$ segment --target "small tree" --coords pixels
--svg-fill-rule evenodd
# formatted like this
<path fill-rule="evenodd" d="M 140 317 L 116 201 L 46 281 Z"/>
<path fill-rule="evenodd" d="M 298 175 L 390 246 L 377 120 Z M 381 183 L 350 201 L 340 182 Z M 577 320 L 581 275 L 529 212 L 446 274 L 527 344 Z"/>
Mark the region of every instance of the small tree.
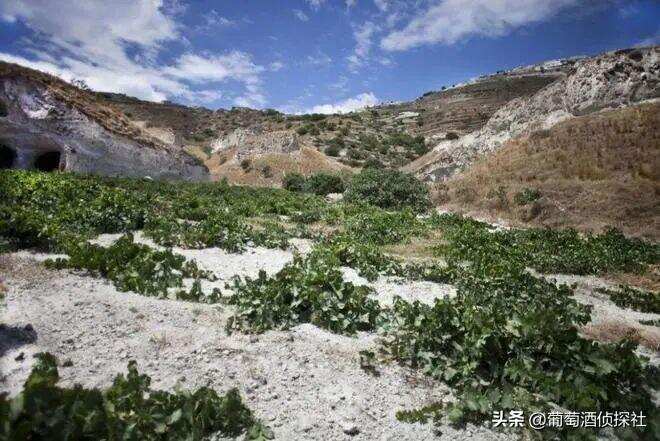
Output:
<path fill-rule="evenodd" d="M 82 90 L 88 91 L 92 90 L 91 89 L 86 82 L 82 79 L 79 79 L 75 78 L 71 80 L 71 84 L 76 87 Z"/>
<path fill-rule="evenodd" d="M 304 176 L 298 173 L 291 173 L 285 175 L 283 179 L 283 188 L 290 191 L 297 192 L 302 192 L 304 188 L 306 180 Z"/>
<path fill-rule="evenodd" d="M 349 202 L 365 202 L 386 209 L 397 209 L 410 208 L 418 212 L 424 212 L 431 207 L 428 188 L 420 181 L 412 175 L 395 170 L 366 168 L 354 176 L 348 185 L 345 195 L 345 200 Z"/>

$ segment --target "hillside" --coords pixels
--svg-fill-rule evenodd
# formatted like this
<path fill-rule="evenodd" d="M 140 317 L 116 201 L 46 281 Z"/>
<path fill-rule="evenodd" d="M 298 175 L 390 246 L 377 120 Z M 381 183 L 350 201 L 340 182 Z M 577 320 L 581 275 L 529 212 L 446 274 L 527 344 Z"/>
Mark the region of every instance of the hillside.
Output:
<path fill-rule="evenodd" d="M 63 170 L 106 175 L 135 176 L 147 176 L 164 179 L 208 180 L 208 173 L 198 160 L 175 146 L 163 143 L 134 124 L 122 113 L 114 110 L 98 100 L 94 94 L 71 85 L 50 75 L 16 65 L 0 62 L 0 101 L 2 109 L 0 116 L 0 157 L 3 168 L 35 168 L 46 171 Z"/>
<path fill-rule="evenodd" d="M 582 230 L 601 231 L 612 225 L 628 234 L 660 240 L 660 226 L 657 221 L 660 205 L 660 102 L 621 109 L 610 110 L 567 120 L 547 129 L 508 141 L 502 148 L 480 159 L 464 172 L 438 186 L 437 202 L 452 210 L 475 212 L 493 218 L 505 219 L 515 224 L 544 226 L 556 228 L 575 227 Z"/>
<path fill-rule="evenodd" d="M 104 439 L 367 441 L 375 440 L 512 441 L 543 439 L 658 440 L 660 417 L 658 410 L 660 354 L 660 129 L 658 47 L 521 67 L 427 94 L 412 102 L 382 105 L 343 115 L 286 115 L 276 111 L 240 108 L 214 111 L 78 89 L 47 75 L 9 64 L 0 68 L 0 196 L 0 439 Z M 528 416 L 563 416 L 612 411 L 624 419 L 641 413 L 645 425 L 614 427 L 496 427 L 492 417 L 514 409 Z"/>
<path fill-rule="evenodd" d="M 527 98 L 515 98 L 499 109 L 481 129 L 456 139 L 439 142 L 431 152 L 407 165 L 405 169 L 431 181 L 446 179 L 458 171 L 467 167 L 477 158 L 499 148 L 508 140 L 540 130 L 547 129 L 564 120 L 610 108 L 625 107 L 660 97 L 660 47 L 655 47 L 615 51 L 590 58 L 579 59 L 566 75 Z"/>
<path fill-rule="evenodd" d="M 530 96 L 563 75 L 570 62 L 553 70 L 541 72 L 531 69 L 513 73 L 504 72 L 481 78 L 472 84 L 458 85 L 446 90 L 427 93 L 414 101 L 394 104 L 385 104 L 344 115 L 286 115 L 273 110 L 260 111 L 246 108 L 221 109 L 214 111 L 202 108 L 192 108 L 171 103 L 152 103 L 117 94 L 97 93 L 97 97 L 106 105 L 123 114 L 151 135 L 166 143 L 180 145 L 194 154 L 215 171 L 219 162 L 230 162 L 225 168 L 239 169 L 239 161 L 232 161 L 232 151 L 218 152 L 218 146 L 231 144 L 235 136 L 242 136 L 248 146 L 255 142 L 261 146 L 249 158 L 255 160 L 265 153 L 281 154 L 282 147 L 276 138 L 266 153 L 262 142 L 245 137 L 245 133 L 261 134 L 275 132 L 294 138 L 297 146 L 316 150 L 325 154 L 326 158 L 319 157 L 320 168 L 310 168 L 303 164 L 291 165 L 288 169 L 297 168 L 311 172 L 341 169 L 335 160 L 348 167 L 361 167 L 368 163 L 392 167 L 400 167 L 425 154 L 434 141 L 445 138 L 449 134 L 463 134 L 480 129 L 497 110 L 512 99 Z M 256 182 L 249 176 L 242 176 L 233 172 L 228 175 L 235 182 Z M 296 154 L 286 163 L 297 164 Z M 266 179 L 266 183 L 277 184 L 277 180 Z M 217 176 L 227 176 L 226 172 Z"/>

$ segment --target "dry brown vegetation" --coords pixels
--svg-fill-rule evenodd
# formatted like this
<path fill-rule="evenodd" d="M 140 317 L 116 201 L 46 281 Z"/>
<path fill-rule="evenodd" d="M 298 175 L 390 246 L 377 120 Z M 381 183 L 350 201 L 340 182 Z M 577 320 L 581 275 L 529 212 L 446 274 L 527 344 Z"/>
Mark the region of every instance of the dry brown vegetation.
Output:
<path fill-rule="evenodd" d="M 584 336 L 590 339 L 609 343 L 618 342 L 626 338 L 630 339 L 645 347 L 654 351 L 660 350 L 660 332 L 657 327 L 638 325 L 633 325 L 620 321 L 606 321 L 595 324 L 589 324 L 580 329 Z"/>
<path fill-rule="evenodd" d="M 317 172 L 342 173 L 350 173 L 351 169 L 318 151 L 311 148 L 303 147 L 299 151 L 292 153 L 274 153 L 250 157 L 241 162 L 236 159 L 236 149 L 228 149 L 213 155 L 205 162 L 214 180 L 219 180 L 226 178 L 231 184 L 267 187 L 280 186 L 284 175 L 291 173 L 300 173 L 306 176 Z"/>
<path fill-rule="evenodd" d="M 548 130 L 544 130 L 508 142 L 503 148 L 480 160 L 465 172 L 434 189 L 436 203 L 452 209 L 480 213 L 487 216 L 503 218 L 517 224 L 529 224 L 556 227 L 573 227 L 583 230 L 598 231 L 612 225 L 628 234 L 658 240 L 660 236 L 660 122 L 660 103 L 651 103 L 628 108 L 606 111 L 565 121 Z M 516 195 L 526 190 L 537 190 L 540 198 L 524 204 L 516 201 Z"/>

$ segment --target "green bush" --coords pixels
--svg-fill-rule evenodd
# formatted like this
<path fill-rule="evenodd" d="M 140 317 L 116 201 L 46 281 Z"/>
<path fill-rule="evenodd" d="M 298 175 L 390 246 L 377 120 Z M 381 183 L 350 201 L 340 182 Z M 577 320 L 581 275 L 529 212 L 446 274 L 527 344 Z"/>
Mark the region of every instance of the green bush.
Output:
<path fill-rule="evenodd" d="M 523 230 L 492 231 L 487 225 L 475 222 L 450 220 L 445 216 L 442 222 L 452 222 L 444 225 L 443 234 L 446 243 L 435 247 L 438 256 L 485 267 L 496 267 L 503 264 L 520 268 L 531 267 L 543 273 L 558 273 L 583 275 L 604 273 L 610 271 L 639 272 L 649 264 L 654 264 L 660 261 L 660 246 L 644 242 L 638 239 L 629 239 L 616 230 L 611 229 L 600 235 L 582 235 L 574 230 L 529 229 Z"/>
<path fill-rule="evenodd" d="M 354 175 L 347 187 L 344 199 L 349 202 L 365 202 L 382 208 L 399 210 L 405 208 L 409 208 L 416 212 L 425 212 L 431 207 L 428 188 L 420 181 L 413 176 L 409 174 L 394 170 L 382 170 L 370 168 L 362 170 L 359 174 Z"/>
<path fill-rule="evenodd" d="M 517 205 L 524 206 L 537 200 L 542 196 L 538 190 L 531 188 L 526 188 L 521 191 L 516 193 L 514 196 L 514 201 Z"/>
<path fill-rule="evenodd" d="M 272 439 L 272 432 L 255 420 L 251 412 L 243 403 L 237 390 L 232 388 L 223 397 L 205 386 L 193 392 L 169 392 L 150 389 L 151 380 L 147 375 L 139 374 L 134 360 L 128 363 L 128 375 L 119 374 L 107 390 L 86 389 L 78 385 L 66 389 L 56 385 L 59 380 L 56 357 L 46 352 L 34 355 L 38 360 L 19 395 L 12 399 L 0 394 L 0 439 L 9 440 L 184 440 L 199 441 L 217 433 L 233 438 L 245 433 L 248 440 Z"/>
<path fill-rule="evenodd" d="M 324 250 L 315 252 L 304 258 L 297 256 L 279 272 L 270 278 L 262 270 L 256 279 L 244 279 L 236 278 L 230 303 L 236 306 L 237 312 L 227 323 L 227 330 L 245 330 L 259 333 L 272 329 L 286 329 L 301 323 L 311 323 L 337 333 L 352 334 L 356 332 L 374 329 L 375 325 L 380 313 L 380 308 L 377 301 L 369 297 L 371 289 L 365 286 L 356 286 L 343 280 L 338 261 L 332 254 Z"/>
<path fill-rule="evenodd" d="M 356 160 L 361 160 L 366 159 L 367 155 L 367 153 L 363 151 L 356 148 L 349 148 L 347 151 L 347 156 L 349 159 Z"/>
<path fill-rule="evenodd" d="M 240 165 L 243 171 L 247 173 L 247 172 L 251 170 L 252 166 L 252 163 L 250 159 L 246 158 L 242 160 L 241 159 Z"/>
<path fill-rule="evenodd" d="M 290 191 L 295 192 L 302 192 L 304 188 L 306 182 L 306 178 L 302 174 L 296 173 L 289 173 L 284 176 L 283 181 L 283 188 Z"/>
<path fill-rule="evenodd" d="M 378 160 L 380 159 L 375 158 L 371 158 L 367 159 L 364 164 L 364 168 L 370 168 L 381 169 L 385 167 L 385 166 L 382 161 Z"/>
<path fill-rule="evenodd" d="M 343 193 L 345 190 L 345 186 L 343 181 L 339 175 L 320 172 L 309 176 L 306 180 L 303 191 L 320 195 L 326 195 L 332 193 Z"/>
<path fill-rule="evenodd" d="M 597 291 L 608 295 L 611 301 L 621 308 L 625 308 L 647 313 L 660 314 L 660 293 L 656 292 L 651 292 L 635 289 L 624 285 L 620 285 L 617 290 L 612 290 L 603 288 L 597 289 Z"/>
<path fill-rule="evenodd" d="M 264 165 L 261 169 L 261 171 L 262 175 L 266 178 L 271 178 L 273 175 L 272 168 L 268 165 Z"/>
<path fill-rule="evenodd" d="M 187 261 L 182 255 L 174 254 L 169 250 L 159 251 L 144 245 L 134 243 L 132 233 L 123 236 L 110 246 L 106 248 L 84 242 L 70 244 L 66 250 L 69 257 L 46 261 L 46 266 L 52 268 L 66 268 L 85 269 L 94 274 L 110 279 L 119 291 L 133 291 L 143 295 L 163 298 L 174 297 L 181 300 L 214 303 L 219 299 L 219 291 L 206 295 L 201 290 L 200 279 L 215 280 L 215 275 L 199 269 L 194 261 Z M 197 283 L 188 291 L 183 289 L 183 278 L 195 278 Z"/>
<path fill-rule="evenodd" d="M 332 193 L 344 193 L 345 187 L 342 178 L 338 175 L 321 172 L 306 177 L 296 173 L 286 175 L 283 182 L 283 187 L 290 191 L 311 193 L 323 196 Z"/>
<path fill-rule="evenodd" d="M 577 328 L 589 322 L 588 309 L 575 301 L 566 285 L 558 288 L 553 284 L 534 277 L 522 271 L 509 272 L 503 269 L 492 278 L 464 273 L 456 282 L 459 292 L 455 298 L 437 300 L 432 307 L 416 301 L 411 304 L 396 297 L 389 324 L 390 330 L 386 345 L 393 356 L 408 366 L 420 368 L 452 385 L 457 391 L 458 402 L 449 406 L 448 415 L 453 421 L 486 419 L 495 410 L 525 409 L 530 410 L 547 410 L 557 406 L 574 411 L 602 411 L 612 409 L 638 409 L 651 416 L 655 411 L 650 391 L 658 383 L 653 373 L 634 353 L 635 344 L 628 341 L 613 345 L 595 343 L 580 336 Z M 658 429 L 656 417 L 647 430 L 649 435 Z"/>
<path fill-rule="evenodd" d="M 332 157 L 338 157 L 341 150 L 341 147 L 337 145 L 329 145 L 325 150 L 325 154 Z"/>

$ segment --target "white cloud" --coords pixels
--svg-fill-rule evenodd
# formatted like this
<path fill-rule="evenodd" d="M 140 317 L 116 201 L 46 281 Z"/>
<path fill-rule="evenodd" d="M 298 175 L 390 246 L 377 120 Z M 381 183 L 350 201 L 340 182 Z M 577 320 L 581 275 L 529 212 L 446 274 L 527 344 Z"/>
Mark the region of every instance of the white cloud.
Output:
<path fill-rule="evenodd" d="M 306 63 L 315 66 L 328 66 L 333 62 L 332 58 L 323 52 L 318 50 L 316 54 L 312 55 L 308 55 L 306 58 Z"/>
<path fill-rule="evenodd" d="M 337 81 L 328 85 L 329 89 L 337 91 L 337 92 L 344 93 L 348 91 L 348 81 L 349 81 L 348 77 L 341 75 L 337 80 Z"/>
<path fill-rule="evenodd" d="M 374 3 L 377 8 L 381 11 L 384 12 L 388 10 L 390 5 L 388 0 L 374 0 Z"/>
<path fill-rule="evenodd" d="M 447 44 L 453 44 L 464 38 L 474 35 L 481 35 L 493 37 L 504 35 L 514 29 L 530 23 L 538 22 L 548 19 L 565 7 L 578 3 L 581 0 L 464 0 L 436 0 L 434 5 L 424 12 L 419 13 L 402 29 L 390 33 L 381 42 L 382 48 L 391 51 L 400 51 L 426 44 L 440 43 Z"/>
<path fill-rule="evenodd" d="M 279 61 L 275 61 L 275 62 L 270 63 L 268 69 L 273 72 L 276 72 L 280 70 L 285 67 L 284 63 L 283 63 Z"/>
<path fill-rule="evenodd" d="M 212 90 L 208 89 L 210 90 L 205 90 L 195 91 L 190 94 L 192 94 L 191 99 L 205 103 L 209 103 L 217 100 L 222 98 L 223 95 L 221 91 L 216 90 Z"/>
<path fill-rule="evenodd" d="M 357 0 L 345 0 L 346 8 L 349 9 L 355 6 Z"/>
<path fill-rule="evenodd" d="M 293 12 L 295 17 L 301 21 L 306 22 L 309 20 L 309 17 L 302 11 L 298 9 L 294 9 Z"/>
<path fill-rule="evenodd" d="M 349 70 L 355 72 L 365 63 L 369 56 L 371 48 L 373 44 L 372 38 L 379 28 L 373 22 L 367 21 L 356 29 L 354 32 L 354 37 L 356 41 L 356 45 L 353 54 L 347 57 L 349 64 Z"/>
<path fill-rule="evenodd" d="M 0 59 L 21 64 L 57 75 L 67 80 L 74 78 L 83 79 L 92 89 L 123 93 L 143 99 L 157 101 L 179 97 L 189 100 L 209 102 L 223 95 L 217 90 L 195 90 L 193 85 L 208 81 L 223 81 L 232 80 L 242 84 L 253 103 L 265 102 L 264 94 L 259 90 L 260 75 L 265 69 L 253 62 L 248 54 L 236 51 L 221 55 L 200 55 L 189 51 L 167 66 L 155 63 L 165 43 L 186 41 L 173 14 L 183 12 L 179 2 L 171 1 L 166 5 L 160 0 L 88 0 L 83 2 L 72 0 L 3 0 L 0 4 L 0 16 L 23 23 L 33 31 L 32 39 L 38 49 L 26 48 L 31 57 L 20 57 L 6 53 L 0 53 Z M 217 25 L 225 23 L 215 13 Z"/>
<path fill-rule="evenodd" d="M 245 94 L 235 99 L 234 102 L 238 106 L 258 108 L 263 107 L 267 103 L 267 99 L 262 92 L 260 86 L 256 84 L 251 84 L 246 87 L 247 90 Z"/>
<path fill-rule="evenodd" d="M 207 13 L 203 16 L 204 22 L 203 24 L 197 27 L 197 30 L 203 32 L 209 32 L 219 28 L 223 28 L 236 26 L 239 24 L 235 21 L 227 18 L 220 15 L 216 10 L 212 9 Z"/>
<path fill-rule="evenodd" d="M 369 106 L 374 106 L 380 102 L 372 92 L 363 93 L 351 98 L 331 104 L 317 105 L 306 111 L 306 113 L 320 113 L 325 114 L 346 113 L 362 109 Z"/>
<path fill-rule="evenodd" d="M 175 65 L 164 70 L 167 75 L 192 82 L 225 81 L 223 80 L 231 79 L 248 84 L 255 84 L 259 82 L 259 74 L 263 72 L 264 68 L 253 63 L 250 56 L 243 52 L 235 51 L 224 55 L 205 57 L 190 53 L 185 54 L 179 57 Z"/>
<path fill-rule="evenodd" d="M 325 0 L 306 0 L 306 1 L 310 6 L 312 9 L 317 10 L 325 3 Z"/>

